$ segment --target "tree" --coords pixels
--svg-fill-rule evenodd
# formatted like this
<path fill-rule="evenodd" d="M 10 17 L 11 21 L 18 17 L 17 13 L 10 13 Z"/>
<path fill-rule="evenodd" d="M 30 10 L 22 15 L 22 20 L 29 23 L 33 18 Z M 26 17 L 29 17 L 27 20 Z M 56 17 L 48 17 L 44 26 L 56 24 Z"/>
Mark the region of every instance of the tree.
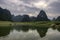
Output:
<path fill-rule="evenodd" d="M 0 20 L 5 21 L 11 21 L 12 16 L 11 15 L 10 11 L 6 9 L 2 9 L 0 6 Z"/>
<path fill-rule="evenodd" d="M 38 15 L 36 20 L 39 21 L 48 21 L 50 19 L 48 19 L 46 14 L 45 11 L 41 10 L 39 14 L 40 15 Z"/>

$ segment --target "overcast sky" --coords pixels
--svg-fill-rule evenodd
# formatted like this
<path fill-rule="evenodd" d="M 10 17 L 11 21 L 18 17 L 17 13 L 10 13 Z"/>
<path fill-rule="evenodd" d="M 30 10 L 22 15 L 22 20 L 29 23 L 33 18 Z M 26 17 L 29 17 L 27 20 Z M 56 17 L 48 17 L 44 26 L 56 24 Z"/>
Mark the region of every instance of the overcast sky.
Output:
<path fill-rule="evenodd" d="M 11 14 L 18 15 L 22 15 L 27 14 L 31 16 L 37 16 L 41 9 L 45 10 L 47 15 L 48 15 L 49 18 L 51 18 L 55 17 L 60 16 L 60 0 L 0 0 L 0 7 L 2 7 L 2 8 L 10 10 Z"/>

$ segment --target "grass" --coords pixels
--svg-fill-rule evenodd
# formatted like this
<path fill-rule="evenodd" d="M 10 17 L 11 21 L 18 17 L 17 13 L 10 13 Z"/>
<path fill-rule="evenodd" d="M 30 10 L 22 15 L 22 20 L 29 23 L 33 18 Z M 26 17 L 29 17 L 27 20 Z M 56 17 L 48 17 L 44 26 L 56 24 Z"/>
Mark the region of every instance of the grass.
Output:
<path fill-rule="evenodd" d="M 9 25 L 13 23 L 12 22 L 4 21 L 0 21 L 0 26 L 11 26 Z"/>
<path fill-rule="evenodd" d="M 44 26 L 49 27 L 50 25 L 56 23 L 60 23 L 58 21 L 54 22 L 56 21 L 46 21 L 34 22 L 16 22 L 4 21 L 0 21 L 0 26 L 13 26 L 17 25 L 22 26 L 39 26 L 37 27 Z"/>

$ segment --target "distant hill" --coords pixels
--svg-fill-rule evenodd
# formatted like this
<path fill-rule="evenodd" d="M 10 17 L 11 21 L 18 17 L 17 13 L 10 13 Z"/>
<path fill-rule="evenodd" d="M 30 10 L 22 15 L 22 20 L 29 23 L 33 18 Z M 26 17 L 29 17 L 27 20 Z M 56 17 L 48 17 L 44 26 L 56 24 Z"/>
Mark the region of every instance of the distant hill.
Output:
<path fill-rule="evenodd" d="M 31 21 L 36 21 L 36 17 L 33 16 L 31 17 L 30 18 Z"/>
<path fill-rule="evenodd" d="M 20 16 L 22 15 L 16 15 L 18 16 L 11 15 L 11 13 L 8 9 L 4 9 L 0 7 L 0 21 L 11 21 L 20 22 L 24 22 L 37 21 L 51 21 L 47 18 L 49 17 L 47 16 L 45 11 L 43 10 L 41 10 L 39 14 L 38 13 L 37 17 L 32 16 L 31 18 L 29 15 L 24 15 Z M 60 21 L 60 16 L 58 16 L 56 20 L 55 18 L 52 20 L 59 21 Z"/>
<path fill-rule="evenodd" d="M 24 22 L 35 21 L 49 21 L 49 20 L 45 12 L 46 11 L 41 10 L 37 17 L 31 16 L 33 17 L 29 17 L 29 15 L 25 15 L 21 16 L 22 15 L 13 16 L 12 19 L 13 21 L 20 22 Z"/>
<path fill-rule="evenodd" d="M 13 15 L 12 20 L 17 22 L 21 22 L 23 18 L 23 16 L 19 15 L 15 16 L 14 17 Z"/>
<path fill-rule="evenodd" d="M 11 15 L 10 11 L 6 9 L 4 9 L 0 7 L 0 20 L 3 21 L 11 21 L 12 16 Z"/>
<path fill-rule="evenodd" d="M 56 20 L 56 21 L 60 21 L 60 16 L 58 16 Z"/>
<path fill-rule="evenodd" d="M 39 21 L 49 21 L 48 17 L 47 16 L 45 11 L 43 10 L 42 9 L 38 15 L 36 20 Z"/>

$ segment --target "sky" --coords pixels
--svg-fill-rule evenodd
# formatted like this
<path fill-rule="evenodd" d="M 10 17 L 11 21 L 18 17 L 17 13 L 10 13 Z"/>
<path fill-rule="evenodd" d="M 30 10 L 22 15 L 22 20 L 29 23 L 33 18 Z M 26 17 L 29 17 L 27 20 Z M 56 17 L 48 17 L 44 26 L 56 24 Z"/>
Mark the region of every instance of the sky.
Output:
<path fill-rule="evenodd" d="M 55 18 L 59 16 L 60 16 L 60 0 L 0 0 L 0 7 L 2 7 L 2 8 L 10 10 L 11 14 L 14 15 L 25 15 L 26 14 L 30 16 L 37 16 L 39 14 L 40 10 L 44 10 L 46 13 L 49 19 L 50 18 L 51 19 L 55 17 Z"/>

